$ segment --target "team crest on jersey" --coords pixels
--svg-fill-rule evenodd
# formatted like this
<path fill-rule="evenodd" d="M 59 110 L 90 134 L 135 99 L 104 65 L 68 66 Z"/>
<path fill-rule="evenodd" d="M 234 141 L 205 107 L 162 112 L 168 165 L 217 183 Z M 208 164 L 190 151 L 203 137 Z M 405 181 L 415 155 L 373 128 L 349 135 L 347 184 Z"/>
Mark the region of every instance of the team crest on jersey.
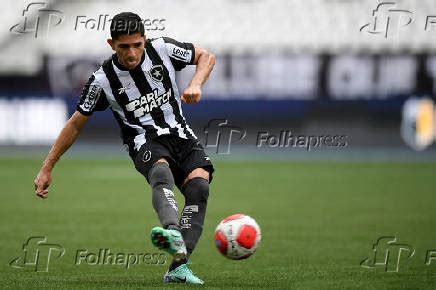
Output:
<path fill-rule="evenodd" d="M 150 69 L 149 74 L 153 80 L 160 82 L 163 80 L 163 72 L 164 74 L 163 66 L 161 65 L 155 65 Z"/>

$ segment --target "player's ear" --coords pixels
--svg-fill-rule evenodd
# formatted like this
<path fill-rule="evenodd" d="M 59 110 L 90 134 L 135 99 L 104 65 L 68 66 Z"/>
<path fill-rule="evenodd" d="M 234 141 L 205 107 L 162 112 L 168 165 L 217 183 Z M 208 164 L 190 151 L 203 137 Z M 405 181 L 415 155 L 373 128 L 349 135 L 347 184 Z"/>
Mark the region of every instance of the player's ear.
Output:
<path fill-rule="evenodd" d="M 109 39 L 111 38 L 107 39 L 107 43 L 111 46 L 112 50 L 115 50 L 114 43 L 113 39 Z"/>

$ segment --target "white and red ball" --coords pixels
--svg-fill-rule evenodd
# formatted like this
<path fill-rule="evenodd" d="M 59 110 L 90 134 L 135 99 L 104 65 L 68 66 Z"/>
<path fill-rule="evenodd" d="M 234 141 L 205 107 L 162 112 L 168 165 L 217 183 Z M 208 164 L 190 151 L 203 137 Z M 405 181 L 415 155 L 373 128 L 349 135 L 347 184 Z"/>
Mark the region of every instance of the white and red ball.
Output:
<path fill-rule="evenodd" d="M 241 214 L 234 214 L 222 220 L 215 229 L 215 244 L 219 252 L 228 258 L 236 260 L 245 259 L 252 255 L 255 251 L 259 244 L 261 239 L 261 233 L 260 228 L 254 219 L 247 215 Z"/>

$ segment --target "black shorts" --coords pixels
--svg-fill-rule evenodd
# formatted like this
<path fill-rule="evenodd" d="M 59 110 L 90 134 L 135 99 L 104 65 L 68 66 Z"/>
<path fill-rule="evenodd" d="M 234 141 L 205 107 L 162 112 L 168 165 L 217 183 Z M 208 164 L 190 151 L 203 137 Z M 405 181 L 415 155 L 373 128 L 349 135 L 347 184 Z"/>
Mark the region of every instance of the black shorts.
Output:
<path fill-rule="evenodd" d="M 209 157 L 205 154 L 203 146 L 197 140 L 185 139 L 172 135 L 164 135 L 151 139 L 147 139 L 147 141 L 138 151 L 130 150 L 130 155 L 138 172 L 140 172 L 148 181 L 148 174 L 151 168 L 156 161 L 164 157 L 168 162 L 174 178 L 176 186 L 180 189 L 190 172 L 197 168 L 202 168 L 209 172 L 209 183 L 212 181 L 214 169 Z"/>

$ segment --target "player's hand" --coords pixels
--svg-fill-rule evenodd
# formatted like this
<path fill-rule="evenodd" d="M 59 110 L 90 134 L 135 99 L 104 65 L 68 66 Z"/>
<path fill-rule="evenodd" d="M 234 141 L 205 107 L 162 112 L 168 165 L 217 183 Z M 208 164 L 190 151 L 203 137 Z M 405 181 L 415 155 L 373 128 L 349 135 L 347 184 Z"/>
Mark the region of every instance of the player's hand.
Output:
<path fill-rule="evenodd" d="M 51 172 L 43 169 L 41 169 L 36 178 L 34 181 L 35 188 L 35 192 L 37 196 L 44 199 L 48 197 L 48 188 L 51 182 Z"/>
<path fill-rule="evenodd" d="M 201 87 L 197 85 L 189 85 L 184 91 L 181 97 L 181 100 L 186 103 L 189 104 L 199 103 L 201 96 Z"/>

